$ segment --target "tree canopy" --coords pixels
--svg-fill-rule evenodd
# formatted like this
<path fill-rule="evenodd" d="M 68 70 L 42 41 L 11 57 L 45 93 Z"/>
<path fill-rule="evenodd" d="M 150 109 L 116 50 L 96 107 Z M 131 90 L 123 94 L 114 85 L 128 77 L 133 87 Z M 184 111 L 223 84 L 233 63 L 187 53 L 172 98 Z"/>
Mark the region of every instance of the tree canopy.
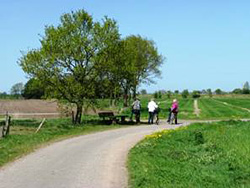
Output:
<path fill-rule="evenodd" d="M 159 55 L 153 41 L 150 41 L 139 36 L 131 36 L 122 40 L 119 33 L 119 29 L 115 20 L 104 17 L 101 22 L 95 21 L 84 9 L 79 11 L 68 13 L 61 16 L 61 23 L 57 26 L 46 26 L 44 36 L 40 39 L 41 47 L 38 49 L 33 49 L 23 54 L 18 62 L 24 71 L 32 78 L 36 78 L 46 87 L 46 91 L 49 96 L 75 104 L 77 109 L 74 119 L 74 123 L 81 123 L 81 118 L 83 105 L 87 102 L 106 95 L 115 96 L 119 96 L 122 92 L 126 94 L 133 88 L 134 94 L 136 94 L 137 86 L 143 82 L 152 82 L 152 77 L 160 75 L 159 67 L 163 62 L 163 57 Z"/>

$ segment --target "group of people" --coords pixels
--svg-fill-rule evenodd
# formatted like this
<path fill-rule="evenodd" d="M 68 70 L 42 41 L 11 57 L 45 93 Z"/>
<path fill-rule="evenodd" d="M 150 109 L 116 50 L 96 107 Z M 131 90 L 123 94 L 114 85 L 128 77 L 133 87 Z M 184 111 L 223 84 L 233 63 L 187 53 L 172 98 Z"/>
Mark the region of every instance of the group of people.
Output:
<path fill-rule="evenodd" d="M 159 118 L 159 114 L 160 110 L 159 105 L 161 103 L 157 103 L 153 100 L 155 99 L 151 99 L 148 104 L 147 106 L 148 110 L 148 124 L 153 124 L 154 122 L 155 117 L 156 119 L 156 124 L 158 124 Z M 174 99 L 170 108 L 169 109 L 169 113 L 167 118 L 167 122 L 171 124 L 175 123 L 176 125 L 177 123 L 177 117 L 179 108 L 177 99 Z M 139 98 L 136 98 L 132 105 L 131 121 L 134 113 L 135 117 L 136 123 L 140 123 L 141 104 Z"/>

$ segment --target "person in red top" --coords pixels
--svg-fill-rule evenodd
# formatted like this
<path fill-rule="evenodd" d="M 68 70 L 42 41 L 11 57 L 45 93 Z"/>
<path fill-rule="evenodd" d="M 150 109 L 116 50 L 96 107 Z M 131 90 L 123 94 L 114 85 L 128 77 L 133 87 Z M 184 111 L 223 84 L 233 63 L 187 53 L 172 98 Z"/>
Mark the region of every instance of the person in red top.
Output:
<path fill-rule="evenodd" d="M 176 125 L 177 123 L 177 118 L 179 107 L 177 99 L 174 99 L 172 104 L 171 109 L 172 117 L 170 123 L 174 122 L 173 121 L 174 119 Z"/>

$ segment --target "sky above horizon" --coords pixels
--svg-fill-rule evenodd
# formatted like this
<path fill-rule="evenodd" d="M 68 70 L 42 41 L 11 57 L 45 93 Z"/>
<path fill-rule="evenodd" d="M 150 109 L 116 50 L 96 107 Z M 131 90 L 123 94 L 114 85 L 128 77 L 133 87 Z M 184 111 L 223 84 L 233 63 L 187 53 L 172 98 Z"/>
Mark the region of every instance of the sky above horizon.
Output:
<path fill-rule="evenodd" d="M 156 79 L 157 84 L 149 85 L 142 85 L 140 88 L 151 92 L 162 89 L 167 90 L 200 90 L 210 88 L 213 90 L 219 88 L 225 91 L 230 91 L 236 88 L 241 88 L 246 81 L 250 81 L 250 58 L 249 54 L 250 44 L 250 25 L 249 21 L 250 15 L 250 1 L 244 0 L 206 0 L 202 1 L 198 0 L 139 0 L 135 1 L 131 0 L 93 0 L 89 1 L 81 0 L 45 0 L 41 1 L 25 0 L 20 1 L 12 0 L 0 0 L 0 34 L 1 38 L 0 53 L 0 92 L 9 92 L 12 86 L 17 83 L 21 82 L 25 84 L 28 80 L 26 75 L 19 66 L 17 62 L 21 55 L 21 51 L 27 52 L 28 50 L 40 47 L 39 39 L 44 33 L 44 29 L 46 25 L 58 25 L 62 14 L 81 9 L 85 9 L 94 19 L 99 21 L 105 16 L 115 19 L 118 23 L 120 32 L 123 38 L 129 35 L 140 35 L 154 41 L 159 51 L 166 59 L 161 69 L 162 73 L 162 79 Z"/>

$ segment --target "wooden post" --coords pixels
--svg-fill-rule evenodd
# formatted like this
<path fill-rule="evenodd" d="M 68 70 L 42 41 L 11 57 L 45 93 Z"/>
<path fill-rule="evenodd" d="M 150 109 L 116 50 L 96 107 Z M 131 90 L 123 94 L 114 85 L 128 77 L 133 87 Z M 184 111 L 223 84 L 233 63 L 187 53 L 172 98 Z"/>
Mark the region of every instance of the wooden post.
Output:
<path fill-rule="evenodd" d="M 8 112 L 6 112 L 5 120 L 5 124 L 3 125 L 2 132 L 2 136 L 3 138 L 7 136 L 9 134 L 11 122 L 11 118 L 8 114 Z"/>
<path fill-rule="evenodd" d="M 35 133 L 37 133 L 40 129 L 44 123 L 45 122 L 45 118 L 44 118 L 37 129 Z"/>

